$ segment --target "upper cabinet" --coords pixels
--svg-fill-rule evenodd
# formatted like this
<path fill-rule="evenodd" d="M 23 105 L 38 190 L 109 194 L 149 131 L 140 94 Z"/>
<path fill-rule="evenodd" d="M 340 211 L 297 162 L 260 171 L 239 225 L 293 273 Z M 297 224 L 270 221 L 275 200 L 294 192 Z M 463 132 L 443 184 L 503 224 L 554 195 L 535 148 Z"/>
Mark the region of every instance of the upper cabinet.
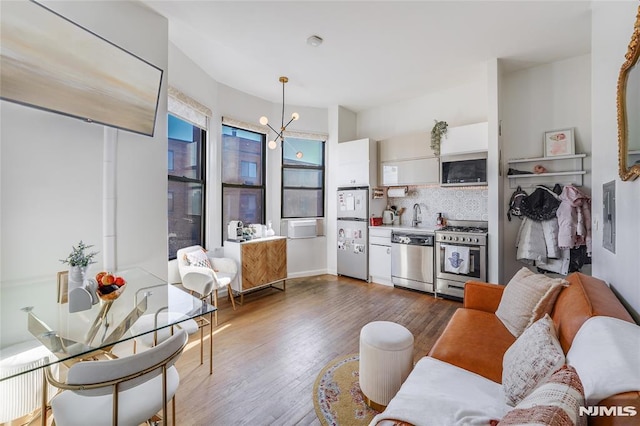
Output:
<path fill-rule="evenodd" d="M 440 149 L 441 156 L 460 154 L 484 151 L 488 151 L 488 121 L 474 124 L 454 127 L 449 127 L 446 136 L 442 138 Z"/>
<path fill-rule="evenodd" d="M 379 184 L 384 186 L 437 184 L 439 180 L 439 160 L 430 147 L 430 135 L 426 133 L 416 133 L 382 140 L 378 142 L 378 150 L 380 163 L 379 174 Z"/>
<path fill-rule="evenodd" d="M 377 183 L 377 155 L 376 142 L 367 138 L 351 141 L 338 143 L 337 153 L 338 173 L 338 187 L 361 186 L 375 186 Z"/>

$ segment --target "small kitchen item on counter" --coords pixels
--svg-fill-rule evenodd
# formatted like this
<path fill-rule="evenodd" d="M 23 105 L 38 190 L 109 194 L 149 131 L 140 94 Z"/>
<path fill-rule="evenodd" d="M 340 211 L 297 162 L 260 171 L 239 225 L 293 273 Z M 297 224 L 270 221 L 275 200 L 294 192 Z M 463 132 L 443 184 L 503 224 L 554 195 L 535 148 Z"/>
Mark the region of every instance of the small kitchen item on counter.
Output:
<path fill-rule="evenodd" d="M 393 210 L 389 209 L 383 211 L 382 222 L 383 224 L 388 225 L 392 225 L 396 218 L 396 212 Z"/>
<path fill-rule="evenodd" d="M 436 221 L 436 226 L 439 230 L 440 229 L 446 226 L 446 217 L 445 219 L 442 213 L 438 213 L 438 215 Z"/>
<path fill-rule="evenodd" d="M 243 228 L 244 226 L 242 221 L 236 220 L 231 220 L 228 225 L 228 229 L 227 238 L 230 240 L 243 240 Z"/>
<path fill-rule="evenodd" d="M 381 226 L 383 223 L 383 218 L 381 217 L 376 217 L 372 215 L 370 218 L 370 226 Z"/>
<path fill-rule="evenodd" d="M 275 235 L 275 232 L 272 227 L 272 222 L 268 220 L 267 227 L 265 232 L 265 236 L 269 237 Z"/>

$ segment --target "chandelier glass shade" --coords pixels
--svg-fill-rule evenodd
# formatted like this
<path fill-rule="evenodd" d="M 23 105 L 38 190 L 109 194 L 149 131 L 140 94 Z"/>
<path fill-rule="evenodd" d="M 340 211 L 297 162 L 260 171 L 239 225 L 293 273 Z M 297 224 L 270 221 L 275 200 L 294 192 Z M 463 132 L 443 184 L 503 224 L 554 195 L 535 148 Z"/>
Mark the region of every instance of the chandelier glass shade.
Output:
<path fill-rule="evenodd" d="M 276 135 L 276 137 L 268 142 L 268 149 L 274 149 L 278 147 L 278 141 L 284 140 L 284 133 L 291 122 L 299 119 L 299 115 L 297 112 L 293 112 L 289 121 L 285 124 L 284 112 L 285 108 L 285 85 L 288 81 L 288 77 L 283 76 L 278 79 L 282 84 L 282 105 L 281 126 L 279 131 L 270 125 L 266 116 L 262 116 L 259 121 L 261 125 L 265 125 L 269 127 Z"/>

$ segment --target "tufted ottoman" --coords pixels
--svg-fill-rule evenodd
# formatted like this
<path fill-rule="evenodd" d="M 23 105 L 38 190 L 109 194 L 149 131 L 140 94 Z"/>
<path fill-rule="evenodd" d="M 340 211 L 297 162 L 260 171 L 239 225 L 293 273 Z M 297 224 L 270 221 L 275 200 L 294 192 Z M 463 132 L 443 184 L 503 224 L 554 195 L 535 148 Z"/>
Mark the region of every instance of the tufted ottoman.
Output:
<path fill-rule="evenodd" d="M 368 405 L 375 410 L 382 411 L 397 392 L 413 368 L 413 335 L 406 328 L 399 324 L 386 321 L 375 321 L 369 323 L 362 328 L 360 334 L 359 353 L 359 383 Z"/>

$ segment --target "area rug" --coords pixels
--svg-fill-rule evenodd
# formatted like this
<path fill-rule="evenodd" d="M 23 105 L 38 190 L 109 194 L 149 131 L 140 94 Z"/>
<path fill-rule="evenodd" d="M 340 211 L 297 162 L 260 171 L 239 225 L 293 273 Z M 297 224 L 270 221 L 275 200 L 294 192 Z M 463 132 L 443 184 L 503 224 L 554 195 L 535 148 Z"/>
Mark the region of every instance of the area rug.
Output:
<path fill-rule="evenodd" d="M 328 426 L 368 425 L 373 418 L 378 412 L 367 406 L 359 385 L 359 357 L 356 353 L 334 359 L 325 366 L 319 374 L 314 384 L 313 393 L 314 405 L 317 416 L 323 425 Z"/>

